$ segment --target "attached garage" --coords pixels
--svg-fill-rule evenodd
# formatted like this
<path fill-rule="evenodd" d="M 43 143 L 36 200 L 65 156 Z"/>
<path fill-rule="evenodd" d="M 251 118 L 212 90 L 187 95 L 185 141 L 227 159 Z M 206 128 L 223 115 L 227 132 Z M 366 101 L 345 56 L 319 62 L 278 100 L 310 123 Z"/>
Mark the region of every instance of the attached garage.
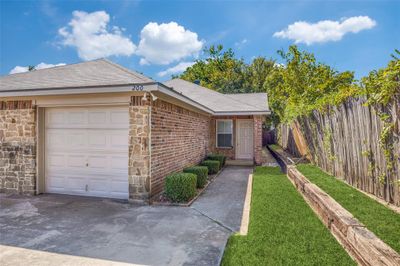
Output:
<path fill-rule="evenodd" d="M 128 148 L 129 118 L 128 107 L 103 107 L 45 108 L 45 161 L 45 192 L 78 195 L 128 199 Z"/>
<path fill-rule="evenodd" d="M 221 153 L 232 159 L 242 159 L 261 164 L 261 134 L 263 117 L 270 113 L 266 104 L 267 95 L 263 93 L 254 94 L 226 95 L 177 78 L 161 84 L 149 78 L 104 59 L 91 61 L 16 74 L 0 77 L 0 192 L 32 195 L 44 193 L 52 193 L 109 198 L 127 199 L 133 202 L 148 202 L 151 197 L 163 191 L 166 176 L 172 172 L 179 172 L 185 167 L 197 164 L 209 153 Z"/>

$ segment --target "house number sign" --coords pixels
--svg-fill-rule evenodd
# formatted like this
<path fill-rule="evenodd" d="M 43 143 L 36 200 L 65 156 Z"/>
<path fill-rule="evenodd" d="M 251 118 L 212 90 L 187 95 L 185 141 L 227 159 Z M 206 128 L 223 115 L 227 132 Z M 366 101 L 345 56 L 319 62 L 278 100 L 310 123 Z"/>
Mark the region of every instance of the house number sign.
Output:
<path fill-rule="evenodd" d="M 143 91 L 144 90 L 144 86 L 142 85 L 134 85 L 132 89 L 134 91 Z"/>

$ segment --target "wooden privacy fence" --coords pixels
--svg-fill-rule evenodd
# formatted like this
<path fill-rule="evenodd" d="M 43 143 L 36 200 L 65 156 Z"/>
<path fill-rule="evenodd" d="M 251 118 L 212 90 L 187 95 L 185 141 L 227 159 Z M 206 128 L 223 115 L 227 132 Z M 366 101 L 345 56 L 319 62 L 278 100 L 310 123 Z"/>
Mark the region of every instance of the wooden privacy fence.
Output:
<path fill-rule="evenodd" d="M 389 141 L 392 149 L 383 149 L 379 142 L 384 126 L 374 107 L 366 106 L 364 97 L 348 100 L 340 105 L 332 108 L 327 112 L 314 111 L 311 115 L 299 118 L 289 125 L 281 124 L 277 129 L 277 142 L 286 150 L 296 156 L 305 156 L 311 161 L 329 173 L 343 179 L 353 186 L 372 194 L 400 207 L 400 148 L 399 137 L 400 127 L 399 123 L 400 115 L 400 99 L 394 99 L 386 106 L 380 108 L 389 114 L 394 126 Z M 389 163 L 393 167 L 388 167 Z"/>

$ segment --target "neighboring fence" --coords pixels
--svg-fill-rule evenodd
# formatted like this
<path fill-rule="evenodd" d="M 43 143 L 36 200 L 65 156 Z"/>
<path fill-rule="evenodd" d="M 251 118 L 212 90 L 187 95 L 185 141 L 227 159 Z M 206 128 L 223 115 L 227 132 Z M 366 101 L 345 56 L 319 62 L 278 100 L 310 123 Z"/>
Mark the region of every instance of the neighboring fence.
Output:
<path fill-rule="evenodd" d="M 375 195 L 391 203 L 400 206 L 400 145 L 399 141 L 400 127 L 400 99 L 395 99 L 388 105 L 382 108 L 391 115 L 391 120 L 394 124 L 394 133 L 390 138 L 390 143 L 394 149 L 383 149 L 379 142 L 384 125 L 374 108 L 365 105 L 365 99 L 351 99 L 325 113 L 315 111 L 310 116 L 300 118 L 290 125 L 281 124 L 277 129 L 277 142 L 287 151 L 296 156 L 305 155 L 312 162 L 331 174 L 344 179 L 350 184 L 362 190 Z M 385 153 L 390 152 L 390 163 L 385 156 Z M 388 168 L 388 163 L 392 164 L 392 169 Z"/>
<path fill-rule="evenodd" d="M 270 144 L 275 144 L 276 142 L 276 131 L 274 130 L 267 130 L 263 129 L 262 136 L 262 145 L 265 146 L 269 145 Z"/>

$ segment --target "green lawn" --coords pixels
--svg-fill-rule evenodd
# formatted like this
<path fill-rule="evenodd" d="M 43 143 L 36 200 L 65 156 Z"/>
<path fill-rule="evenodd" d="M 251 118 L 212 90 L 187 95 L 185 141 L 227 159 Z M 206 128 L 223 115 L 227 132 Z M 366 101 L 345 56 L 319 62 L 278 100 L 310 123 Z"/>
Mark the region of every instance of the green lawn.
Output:
<path fill-rule="evenodd" d="M 278 150 L 282 149 L 279 145 L 273 144 L 269 145 L 270 148 L 275 151 Z"/>
<path fill-rule="evenodd" d="M 318 167 L 308 164 L 301 164 L 297 166 L 298 170 L 302 173 L 312 182 L 318 186 L 327 193 L 346 209 L 350 212 L 371 231 L 375 234 L 391 247 L 398 252 L 400 252 L 400 215 L 395 212 L 353 188 L 349 185 L 324 172 Z"/>
<path fill-rule="evenodd" d="M 247 236 L 234 235 L 229 240 L 223 258 L 222 265 L 346 265 L 356 265 L 313 212 L 285 175 L 281 173 L 279 167 L 256 167 L 253 179 L 253 187 L 249 231 Z"/>

